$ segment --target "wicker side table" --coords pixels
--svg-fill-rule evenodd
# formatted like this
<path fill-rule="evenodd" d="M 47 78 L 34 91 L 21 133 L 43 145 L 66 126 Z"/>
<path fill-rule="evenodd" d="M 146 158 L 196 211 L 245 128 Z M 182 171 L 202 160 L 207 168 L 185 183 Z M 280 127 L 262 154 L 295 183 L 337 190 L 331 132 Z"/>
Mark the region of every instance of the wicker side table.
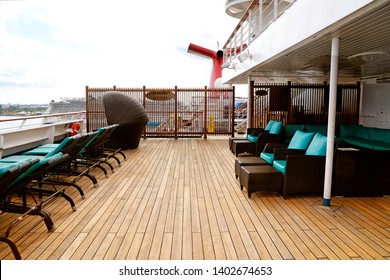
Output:
<path fill-rule="evenodd" d="M 235 173 L 236 179 L 240 177 L 241 167 L 242 166 L 252 166 L 267 165 L 268 163 L 259 157 L 249 156 L 238 156 L 235 160 Z"/>
<path fill-rule="evenodd" d="M 250 198 L 252 193 L 258 191 L 267 191 L 276 192 L 280 193 L 282 186 L 282 174 L 270 165 L 263 165 L 259 166 L 241 166 L 240 181 L 241 189 L 246 188 L 248 192 L 248 197 Z"/>

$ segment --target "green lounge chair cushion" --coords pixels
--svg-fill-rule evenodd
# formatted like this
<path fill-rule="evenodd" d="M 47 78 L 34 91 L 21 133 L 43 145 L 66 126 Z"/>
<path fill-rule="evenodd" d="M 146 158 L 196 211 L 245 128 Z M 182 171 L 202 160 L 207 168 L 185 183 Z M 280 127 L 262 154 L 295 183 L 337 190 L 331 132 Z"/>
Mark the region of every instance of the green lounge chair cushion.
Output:
<path fill-rule="evenodd" d="M 41 155 L 49 157 L 56 154 L 61 151 L 61 149 L 71 141 L 75 138 L 69 137 L 67 137 L 60 142 L 56 147 L 43 147 L 41 146 L 23 153 L 25 155 Z"/>
<path fill-rule="evenodd" d="M 5 173 L 9 170 L 19 165 L 18 164 L 17 162 L 0 162 L 0 174 L 4 174 Z"/>
<path fill-rule="evenodd" d="M 22 181 L 28 176 L 32 174 L 43 165 L 50 161 L 55 161 L 64 157 L 64 156 L 61 152 L 49 157 L 42 157 L 37 163 L 33 165 L 25 172 L 14 181 L 9 187 L 11 187 L 16 184 L 17 184 Z M 30 158 L 36 158 L 34 157 L 36 156 L 32 157 Z"/>
<path fill-rule="evenodd" d="M 41 159 L 39 158 L 43 158 L 43 156 L 31 155 L 16 155 L 12 156 L 9 156 L 4 158 L 0 160 L 1 163 L 12 163 L 23 162 L 27 162 L 27 161 L 31 162 L 36 158 Z"/>

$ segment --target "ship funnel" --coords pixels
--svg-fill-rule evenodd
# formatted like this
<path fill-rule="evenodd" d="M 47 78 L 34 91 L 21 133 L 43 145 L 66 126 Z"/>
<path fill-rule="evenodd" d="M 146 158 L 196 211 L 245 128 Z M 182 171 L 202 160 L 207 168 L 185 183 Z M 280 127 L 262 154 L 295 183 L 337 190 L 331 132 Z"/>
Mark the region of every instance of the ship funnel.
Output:
<path fill-rule="evenodd" d="M 222 68 L 221 66 L 223 62 L 223 52 L 222 50 L 214 51 L 191 43 L 190 44 L 188 48 L 188 53 L 192 53 L 203 57 L 211 59 L 213 63 L 213 67 L 210 79 L 209 86 L 211 88 L 215 88 L 215 83 L 218 79 L 222 77 Z"/>

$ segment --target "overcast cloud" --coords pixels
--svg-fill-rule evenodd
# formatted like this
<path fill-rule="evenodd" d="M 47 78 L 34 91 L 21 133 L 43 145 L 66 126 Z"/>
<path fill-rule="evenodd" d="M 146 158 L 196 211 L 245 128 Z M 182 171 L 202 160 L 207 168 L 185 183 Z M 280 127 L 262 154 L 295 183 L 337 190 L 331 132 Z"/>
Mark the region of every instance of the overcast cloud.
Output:
<path fill-rule="evenodd" d="M 47 103 L 53 100 L 58 101 L 60 97 L 84 97 L 85 86 L 96 87 L 141 87 L 145 85 L 149 87 L 202 87 L 208 84 L 211 67 L 209 60 L 187 53 L 187 48 L 190 42 L 217 51 L 217 41 L 222 47 L 238 22 L 224 13 L 225 0 L 199 0 L 195 1 L 175 0 L 151 0 L 147 1 L 119 0 L 101 1 L 97 0 L 49 1 L 25 1 L 0 1 L 0 103 Z"/>

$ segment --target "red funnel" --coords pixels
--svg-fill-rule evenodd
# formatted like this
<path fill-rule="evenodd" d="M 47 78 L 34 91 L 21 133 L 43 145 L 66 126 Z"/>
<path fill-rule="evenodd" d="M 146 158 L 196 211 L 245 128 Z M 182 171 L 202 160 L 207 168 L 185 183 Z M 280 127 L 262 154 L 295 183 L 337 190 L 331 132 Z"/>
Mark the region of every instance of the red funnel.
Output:
<path fill-rule="evenodd" d="M 216 52 L 212 50 L 203 47 L 190 43 L 189 47 L 188 48 L 188 52 L 191 53 L 211 59 L 213 63 L 213 67 L 210 79 L 209 85 L 210 89 L 215 87 L 215 82 L 217 79 L 222 77 L 222 69 L 221 65 L 223 64 L 223 51 L 219 50 Z"/>

